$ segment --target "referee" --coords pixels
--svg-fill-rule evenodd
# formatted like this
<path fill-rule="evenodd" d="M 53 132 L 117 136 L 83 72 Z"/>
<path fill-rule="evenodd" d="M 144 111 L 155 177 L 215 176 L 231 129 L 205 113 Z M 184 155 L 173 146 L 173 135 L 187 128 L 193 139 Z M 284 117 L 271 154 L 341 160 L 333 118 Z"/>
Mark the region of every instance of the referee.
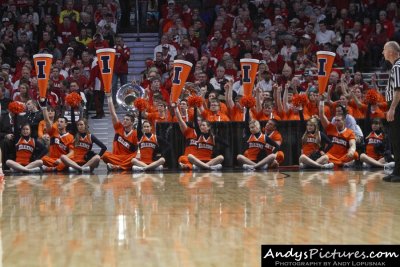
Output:
<path fill-rule="evenodd" d="M 392 147 L 395 162 L 395 166 L 393 172 L 389 175 L 384 177 L 383 180 L 387 182 L 400 182 L 400 109 L 399 105 L 400 97 L 400 47 L 398 43 L 394 41 L 388 41 L 384 46 L 383 53 L 385 60 L 389 61 L 393 65 L 391 70 L 386 89 L 386 100 L 390 109 L 387 112 L 386 116 L 389 126 L 389 136 Z"/>

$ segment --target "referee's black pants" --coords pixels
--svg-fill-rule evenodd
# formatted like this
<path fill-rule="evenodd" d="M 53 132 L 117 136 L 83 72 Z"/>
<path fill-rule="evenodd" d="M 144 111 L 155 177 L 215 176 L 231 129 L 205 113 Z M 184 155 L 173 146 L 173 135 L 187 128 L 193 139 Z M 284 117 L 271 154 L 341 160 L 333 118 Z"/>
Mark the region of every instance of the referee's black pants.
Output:
<path fill-rule="evenodd" d="M 392 174 L 398 176 L 400 176 L 400 107 L 399 104 L 396 108 L 393 122 L 389 122 L 389 128 L 390 140 L 392 147 L 395 163 L 395 167 Z"/>

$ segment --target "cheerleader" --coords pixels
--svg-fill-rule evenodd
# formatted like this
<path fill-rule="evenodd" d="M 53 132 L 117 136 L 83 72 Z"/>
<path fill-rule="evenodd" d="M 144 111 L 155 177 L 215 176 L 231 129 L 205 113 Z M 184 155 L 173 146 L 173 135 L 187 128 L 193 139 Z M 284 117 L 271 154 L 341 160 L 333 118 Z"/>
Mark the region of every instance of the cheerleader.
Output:
<path fill-rule="evenodd" d="M 44 103 L 41 103 L 44 119 L 46 123 L 45 126 L 49 135 L 50 139 L 49 154 L 43 157 L 42 156 L 43 166 L 43 171 L 62 171 L 65 169 L 65 165 L 62 163 L 61 158 L 62 155 L 66 155 L 69 157 L 73 157 L 73 147 L 74 137 L 67 130 L 67 126 L 68 120 L 64 117 L 58 118 L 56 126 L 50 121 L 49 115 L 46 107 L 43 107 Z"/>
<path fill-rule="evenodd" d="M 307 121 L 306 128 L 301 140 L 302 145 L 301 154 L 299 158 L 299 168 L 302 169 L 306 167 L 330 169 L 334 167 L 334 163 L 329 163 L 323 164 L 318 160 L 321 156 L 325 154 L 326 146 L 331 144 L 331 142 L 327 135 L 319 130 L 319 123 L 317 119 L 313 117 Z"/>
<path fill-rule="evenodd" d="M 142 122 L 142 115 L 139 111 L 138 126 L 137 124 L 138 145 L 140 153 L 139 158 L 133 158 L 131 162 L 133 163 L 132 171 L 137 172 L 151 170 L 155 170 L 159 171 L 163 170 L 163 165 L 165 162 L 165 158 L 161 156 L 157 160 L 156 157 L 157 151 L 159 151 L 161 147 L 163 148 L 162 155 L 169 149 L 169 143 L 164 139 L 157 135 L 152 132 L 152 127 L 149 121 L 146 120 Z"/>
<path fill-rule="evenodd" d="M 385 143 L 388 141 L 382 129 L 383 129 L 382 122 L 380 118 L 376 118 L 372 120 L 371 126 L 372 130 L 365 139 L 365 153 L 360 154 L 360 160 L 362 163 L 363 168 L 376 167 L 382 167 L 391 169 L 394 168 L 395 162 L 387 162 L 385 159 Z M 389 159 L 391 157 L 390 152 L 388 152 Z"/>
<path fill-rule="evenodd" d="M 197 148 L 193 154 L 188 154 L 188 158 L 189 162 L 193 164 L 193 170 L 201 169 L 212 170 L 218 170 L 222 169 L 222 163 L 224 158 L 221 154 L 213 158 L 214 151 L 216 147 L 216 143 L 219 142 L 226 146 L 230 145 L 217 136 L 214 135 L 211 130 L 211 126 L 210 122 L 204 120 L 199 124 L 196 117 L 194 119 L 195 132 L 198 137 L 196 143 Z"/>
<path fill-rule="evenodd" d="M 101 157 L 108 148 L 99 140 L 88 130 L 89 126 L 86 119 L 79 119 L 76 124 L 76 132 L 74 142 L 73 151 L 73 155 L 70 159 L 67 155 L 62 155 L 60 159 L 66 166 L 70 167 L 69 170 L 72 171 L 74 170 L 84 172 L 90 172 L 94 170 L 94 168 L 98 167 Z M 95 144 L 102 149 L 101 150 L 98 155 L 93 152 L 92 149 L 93 144 Z"/>
<path fill-rule="evenodd" d="M 268 155 L 265 154 L 265 148 L 267 144 L 274 148 L 273 151 L 278 150 L 280 146 L 267 135 L 262 133 L 260 124 L 257 120 L 253 120 L 249 121 L 249 113 L 247 110 L 246 113 L 245 120 L 248 125 L 245 129 L 244 138 L 246 141 L 246 148 L 244 154 L 239 154 L 237 157 L 238 162 L 242 165 L 244 169 L 249 170 L 261 169 L 265 169 L 274 162 L 275 158 L 275 154 L 272 153 Z"/>
<path fill-rule="evenodd" d="M 193 167 L 192 163 L 189 160 L 188 155 L 191 154 L 195 154 L 197 149 L 197 141 L 198 137 L 194 128 L 188 126 L 184 120 L 181 113 L 179 106 L 175 106 L 175 114 L 181 131 L 185 138 L 185 150 L 183 155 L 179 157 L 178 161 L 179 163 L 179 167 L 182 169 L 187 170 L 191 170 Z M 197 118 L 197 109 L 195 106 L 194 111 L 194 118 Z"/>
<path fill-rule="evenodd" d="M 21 135 L 15 146 L 16 148 L 16 157 L 15 161 L 10 159 L 6 161 L 6 165 L 14 171 L 32 173 L 41 171 L 41 167 L 43 164 L 43 160 L 33 160 L 33 158 L 40 158 L 44 156 L 47 152 L 47 150 L 42 143 L 31 137 L 31 127 L 28 123 L 22 126 Z"/>

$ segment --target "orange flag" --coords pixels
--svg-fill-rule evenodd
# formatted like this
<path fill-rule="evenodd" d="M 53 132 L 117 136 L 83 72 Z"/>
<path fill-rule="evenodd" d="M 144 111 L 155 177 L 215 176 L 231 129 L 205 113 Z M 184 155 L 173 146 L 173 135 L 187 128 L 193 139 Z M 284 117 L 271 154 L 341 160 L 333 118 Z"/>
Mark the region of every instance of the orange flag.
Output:
<path fill-rule="evenodd" d="M 254 86 L 255 80 L 256 75 L 258 70 L 259 60 L 255 59 L 240 59 L 241 72 L 242 78 L 242 82 L 244 94 L 244 96 L 252 96 L 252 91 Z"/>
<path fill-rule="evenodd" d="M 104 89 L 105 93 L 110 93 L 111 91 L 113 75 L 114 68 L 115 54 L 115 49 L 109 48 L 103 48 L 105 49 L 100 49 L 96 50 L 97 57 L 100 70 L 104 86 Z"/>
<path fill-rule="evenodd" d="M 324 51 L 319 51 L 315 54 L 317 54 L 318 68 L 318 76 L 319 94 L 323 94 L 325 92 L 329 79 L 333 64 L 336 54 L 332 52 Z"/>
<path fill-rule="evenodd" d="M 39 92 L 39 96 L 41 99 L 46 98 L 48 83 L 50 75 L 50 71 L 52 63 L 53 57 L 51 54 L 36 54 L 32 56 L 34 57 L 33 58 L 36 72 L 37 76 Z"/>
<path fill-rule="evenodd" d="M 179 97 L 188 77 L 192 68 L 193 64 L 190 62 L 182 60 L 174 60 L 172 85 L 171 94 L 171 103 L 176 103 Z"/>

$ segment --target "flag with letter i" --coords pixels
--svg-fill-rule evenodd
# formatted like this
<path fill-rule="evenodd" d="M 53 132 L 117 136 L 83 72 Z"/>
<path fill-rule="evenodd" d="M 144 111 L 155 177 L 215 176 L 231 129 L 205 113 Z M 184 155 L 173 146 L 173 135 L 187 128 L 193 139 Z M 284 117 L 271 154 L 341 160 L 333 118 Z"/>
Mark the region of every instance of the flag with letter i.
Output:
<path fill-rule="evenodd" d="M 35 54 L 34 56 L 33 54 L 33 59 L 37 76 L 38 87 L 39 91 L 39 97 L 42 99 L 46 98 L 48 84 L 50 73 L 53 57 L 51 54 Z"/>
<path fill-rule="evenodd" d="M 318 78 L 319 94 L 323 94 L 325 92 L 329 79 L 333 64 L 336 54 L 332 52 L 324 51 L 319 51 L 315 54 L 317 55 L 318 71 Z"/>
<path fill-rule="evenodd" d="M 193 64 L 190 62 L 182 60 L 174 60 L 173 70 L 173 74 L 171 94 L 171 103 L 176 103 L 179 97 L 188 77 L 192 68 Z"/>
<path fill-rule="evenodd" d="M 111 92 L 113 73 L 114 69 L 115 53 L 115 49 L 109 48 L 102 48 L 104 49 L 100 49 L 96 50 L 96 51 L 98 62 L 99 67 L 101 74 L 104 86 L 104 90 L 106 94 Z"/>
<path fill-rule="evenodd" d="M 242 79 L 242 83 L 244 94 L 244 96 L 252 96 L 252 91 L 254 86 L 256 75 L 258 70 L 259 60 L 255 59 L 240 59 L 240 63 Z"/>

